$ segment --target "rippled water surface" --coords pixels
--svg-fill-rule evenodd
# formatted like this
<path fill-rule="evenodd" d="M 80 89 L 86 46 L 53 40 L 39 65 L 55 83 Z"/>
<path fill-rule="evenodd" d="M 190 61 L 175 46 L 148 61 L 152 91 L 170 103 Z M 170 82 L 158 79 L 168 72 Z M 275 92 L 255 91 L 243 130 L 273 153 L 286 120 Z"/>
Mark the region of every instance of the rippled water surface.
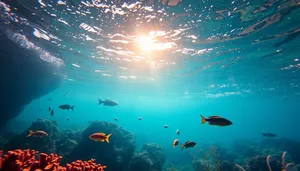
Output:
<path fill-rule="evenodd" d="M 0 5 L 1 9 L 1 29 L 4 34 L 23 47 L 36 52 L 42 60 L 55 64 L 59 67 L 66 80 L 73 83 L 96 84 L 106 87 L 116 87 L 120 93 L 135 93 L 139 91 L 143 96 L 148 96 L 154 93 L 188 97 L 202 96 L 213 97 L 249 94 L 274 91 L 273 95 L 280 97 L 288 94 L 299 95 L 299 67 L 300 69 L 298 39 L 299 29 L 299 0 L 285 0 L 253 1 L 239 0 L 229 1 L 225 0 L 213 1 L 181 1 L 173 0 L 169 2 L 144 1 L 140 2 L 132 1 L 105 1 L 95 0 L 81 1 L 77 0 L 67 1 L 60 0 L 56 1 L 40 0 L 36 1 L 18 0 L 16 1 L 2 1 Z"/>

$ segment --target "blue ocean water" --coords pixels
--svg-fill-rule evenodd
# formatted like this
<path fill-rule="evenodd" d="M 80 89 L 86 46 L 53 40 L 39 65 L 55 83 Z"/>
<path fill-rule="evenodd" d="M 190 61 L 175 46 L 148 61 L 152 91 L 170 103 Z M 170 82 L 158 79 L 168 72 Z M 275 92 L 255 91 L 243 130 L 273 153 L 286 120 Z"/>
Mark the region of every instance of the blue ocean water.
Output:
<path fill-rule="evenodd" d="M 0 146 L 4 151 L 16 149 L 36 148 L 35 144 L 11 146 L 14 137 L 28 132 L 34 122 L 40 119 L 54 121 L 63 135 L 63 130 L 72 130 L 82 132 L 95 122 L 106 122 L 117 124 L 121 129 L 131 132 L 135 137 L 135 154 L 143 148 L 144 144 L 155 143 L 163 149 L 166 162 L 161 163 L 165 171 L 173 167 L 179 170 L 198 170 L 192 167 L 193 154 L 205 154 L 201 150 L 208 150 L 210 145 L 235 153 L 236 157 L 228 159 L 232 165 L 236 163 L 243 165 L 254 156 L 278 154 L 286 149 L 288 154 L 294 152 L 290 160 L 295 163 L 300 160 L 298 155 L 300 142 L 299 128 L 300 94 L 299 28 L 300 24 L 300 0 L 252 0 L 194 1 L 190 0 L 150 1 L 119 1 L 81 0 L 59 1 L 41 0 L 37 1 L 15 0 L 11 1 L 0 1 L 1 17 L 1 79 L 4 83 L 1 87 L 2 98 L 1 103 L 1 137 Z M 217 115 L 228 119 L 234 124 L 223 127 L 201 124 L 200 114 L 206 117 Z M 119 105 L 111 107 L 97 104 L 99 98 L 115 100 Z M 181 145 L 187 141 L 193 141 L 198 144 L 193 148 L 181 149 Z M 74 105 L 74 110 L 62 110 L 59 106 L 65 104 Z M 250 155 L 242 154 L 248 145 L 255 150 Z M 59 151 L 51 148 L 50 152 L 62 155 L 73 150 Z M 110 168 L 105 159 L 95 157 L 96 160 Z M 179 139 L 180 145 L 174 149 L 172 144 L 175 139 Z M 277 137 L 265 137 L 262 133 L 274 133 Z M 238 144 L 247 144 L 243 148 L 236 151 Z M 85 148 L 86 154 L 94 149 Z M 264 146 L 270 141 L 275 144 Z M 52 116 L 48 108 L 55 112 Z M 176 135 L 176 130 L 180 130 L 180 135 Z M 124 163 L 124 171 L 129 166 Z M 161 169 L 149 168 L 153 171 Z M 83 138 L 75 143 L 82 142 Z M 114 145 L 113 138 L 110 143 Z"/>

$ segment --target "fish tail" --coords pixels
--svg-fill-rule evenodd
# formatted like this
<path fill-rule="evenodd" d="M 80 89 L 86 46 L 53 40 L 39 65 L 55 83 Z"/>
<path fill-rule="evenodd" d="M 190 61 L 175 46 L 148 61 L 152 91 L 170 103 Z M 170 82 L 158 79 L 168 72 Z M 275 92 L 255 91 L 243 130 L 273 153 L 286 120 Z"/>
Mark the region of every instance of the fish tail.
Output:
<path fill-rule="evenodd" d="M 185 147 L 185 145 L 184 144 L 181 145 L 182 149 L 182 151 Z"/>
<path fill-rule="evenodd" d="M 205 117 L 202 115 L 200 115 L 202 119 L 202 122 L 201 123 L 203 124 L 207 121 Z"/>
<path fill-rule="evenodd" d="M 31 130 L 29 130 L 29 134 L 26 136 L 29 137 L 33 135 L 33 131 Z"/>
<path fill-rule="evenodd" d="M 103 103 L 103 102 L 99 97 L 98 99 L 98 103 L 99 105 Z"/>
<path fill-rule="evenodd" d="M 109 135 L 106 135 L 105 141 L 108 143 L 109 143 L 109 139 L 112 134 L 107 134 Z"/>
<path fill-rule="evenodd" d="M 71 106 L 72 111 L 74 111 L 74 107 L 76 105 Z"/>

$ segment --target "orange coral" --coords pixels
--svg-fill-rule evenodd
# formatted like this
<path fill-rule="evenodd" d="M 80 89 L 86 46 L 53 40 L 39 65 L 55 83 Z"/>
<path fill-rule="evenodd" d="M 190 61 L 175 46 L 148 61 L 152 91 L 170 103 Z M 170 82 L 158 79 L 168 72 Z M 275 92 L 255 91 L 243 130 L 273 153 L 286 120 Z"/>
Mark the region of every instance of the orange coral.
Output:
<path fill-rule="evenodd" d="M 60 165 L 60 161 L 62 157 L 57 155 L 58 154 L 52 154 L 48 155 L 44 153 L 38 153 L 38 151 L 32 150 L 24 150 L 16 149 L 18 150 L 10 151 L 2 157 L 2 151 L 0 151 L 0 170 L 3 171 L 79 171 L 83 170 L 88 171 L 103 171 L 107 167 L 100 164 L 95 164 L 95 159 L 92 159 L 88 161 L 84 161 L 78 160 L 69 164 L 68 164 L 64 167 Z M 39 160 L 36 159 L 36 156 L 39 156 Z"/>

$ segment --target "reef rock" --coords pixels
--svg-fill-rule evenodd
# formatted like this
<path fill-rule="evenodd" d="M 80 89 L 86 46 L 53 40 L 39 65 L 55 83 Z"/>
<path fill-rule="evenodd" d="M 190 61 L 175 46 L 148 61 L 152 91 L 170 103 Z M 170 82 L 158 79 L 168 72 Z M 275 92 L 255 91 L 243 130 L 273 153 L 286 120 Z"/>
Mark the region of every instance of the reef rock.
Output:
<path fill-rule="evenodd" d="M 161 171 L 162 169 L 162 167 L 166 159 L 165 158 L 165 154 L 164 156 L 163 149 L 158 145 L 153 143 L 151 144 L 145 144 L 142 148 L 141 152 L 135 154 L 131 161 L 129 170 L 132 171 L 142 171 L 140 170 L 147 171 Z"/>
<path fill-rule="evenodd" d="M 83 131 L 82 136 L 82 140 L 76 146 L 67 158 L 69 161 L 79 159 L 86 160 L 90 158 L 94 158 L 98 162 L 102 163 L 109 167 L 105 170 L 110 171 L 116 171 L 114 170 L 122 171 L 126 170 L 126 168 L 132 157 L 135 149 L 135 136 L 131 133 L 123 129 L 116 124 L 102 121 L 95 121 L 90 124 L 90 126 Z M 98 132 L 102 132 L 106 134 L 112 134 L 110 138 L 110 143 L 102 142 L 95 142 L 89 138 L 90 135 Z"/>
<path fill-rule="evenodd" d="M 0 81 L 1 79 L 0 90 L 1 97 L 0 104 L 0 130 L 4 127 L 8 120 L 17 116 L 23 109 L 24 105 L 29 104 L 32 100 L 48 93 L 57 88 L 61 82 L 62 78 L 58 73 L 56 66 L 42 60 L 40 58 L 34 51 L 23 48 L 16 43 L 9 39 L 6 34 L 1 34 L 4 30 L 4 25 L 0 25 L 0 38 L 1 42 L 0 51 Z"/>
<path fill-rule="evenodd" d="M 65 156 L 69 155 L 72 151 L 75 146 L 76 148 L 76 146 L 81 139 L 81 137 L 82 131 L 76 130 L 72 130 L 68 129 L 63 131 L 62 131 L 59 138 L 56 142 L 56 153 L 60 155 Z M 63 158 L 62 161 L 65 161 L 65 158 Z"/>
<path fill-rule="evenodd" d="M 22 134 L 18 135 L 15 137 L 5 145 L 4 149 L 7 150 L 20 149 L 18 148 L 25 149 L 32 149 L 49 153 L 57 151 L 56 150 L 56 141 L 59 137 L 59 130 L 56 122 L 44 119 L 38 119 L 37 121 L 33 122 L 29 129 L 22 133 Z M 49 135 L 42 138 L 36 137 L 27 137 L 28 133 L 29 135 L 29 130 L 36 131 L 36 130 L 40 130 L 45 131 Z"/>

